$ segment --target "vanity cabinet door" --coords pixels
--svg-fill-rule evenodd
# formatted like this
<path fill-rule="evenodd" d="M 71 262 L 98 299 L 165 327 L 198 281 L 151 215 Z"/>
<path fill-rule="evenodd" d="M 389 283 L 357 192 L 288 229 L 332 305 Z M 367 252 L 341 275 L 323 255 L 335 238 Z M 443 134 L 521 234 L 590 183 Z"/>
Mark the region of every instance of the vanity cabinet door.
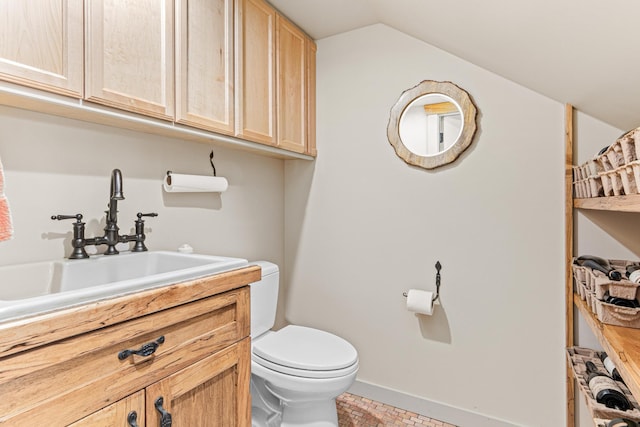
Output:
<path fill-rule="evenodd" d="M 234 426 L 251 426 L 250 381 L 250 338 L 246 338 L 241 341 L 190 366 L 146 388 L 147 426 L 161 426 L 162 410 L 169 414 L 174 426 L 206 426 L 211 427 Z M 161 398 L 162 409 L 158 409 Z"/>
<path fill-rule="evenodd" d="M 117 426 L 137 426 L 141 427 L 145 426 L 145 396 L 144 391 L 140 391 L 105 408 L 74 423 L 69 425 L 69 427 L 94 427 Z M 134 416 L 130 415 L 135 412 Z"/>
<path fill-rule="evenodd" d="M 83 0 L 41 0 L 13 1 L 0 1 L 0 79 L 23 85 L 78 98 L 82 98 L 83 78 Z"/>
<path fill-rule="evenodd" d="M 233 10 L 233 0 L 177 0 L 176 11 L 176 116 L 177 122 L 226 134 L 234 134 L 234 115 Z"/>
<path fill-rule="evenodd" d="M 86 2 L 86 37 L 87 41 L 86 64 L 86 91 L 85 98 L 90 101 L 133 112 L 169 120 L 174 119 L 174 53 L 173 32 L 174 0 L 92 0 Z"/>
<path fill-rule="evenodd" d="M 277 145 L 281 148 L 301 153 L 306 150 L 307 132 L 306 126 L 307 122 L 306 75 L 307 62 L 306 47 L 306 38 L 304 33 L 283 17 L 278 16 L 276 36 L 277 44 L 277 58 L 278 92 L 277 103 L 278 107 L 277 124 Z"/>
<path fill-rule="evenodd" d="M 237 10 L 236 41 L 237 45 L 236 112 L 236 135 L 241 138 L 270 145 L 276 145 L 276 90 L 275 41 L 276 11 L 263 0 L 237 0 L 236 4 Z"/>

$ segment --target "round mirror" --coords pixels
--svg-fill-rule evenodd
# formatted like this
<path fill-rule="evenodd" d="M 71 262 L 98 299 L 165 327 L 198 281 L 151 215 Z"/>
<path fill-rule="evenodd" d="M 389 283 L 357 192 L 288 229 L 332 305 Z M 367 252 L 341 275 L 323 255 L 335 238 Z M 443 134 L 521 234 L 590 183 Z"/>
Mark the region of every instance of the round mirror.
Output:
<path fill-rule="evenodd" d="M 450 82 L 439 82 L 427 80 L 404 92 L 392 108 L 387 131 L 389 141 L 400 158 L 410 164 L 430 169 L 453 162 L 471 143 L 476 131 L 476 108 L 467 92 Z"/>

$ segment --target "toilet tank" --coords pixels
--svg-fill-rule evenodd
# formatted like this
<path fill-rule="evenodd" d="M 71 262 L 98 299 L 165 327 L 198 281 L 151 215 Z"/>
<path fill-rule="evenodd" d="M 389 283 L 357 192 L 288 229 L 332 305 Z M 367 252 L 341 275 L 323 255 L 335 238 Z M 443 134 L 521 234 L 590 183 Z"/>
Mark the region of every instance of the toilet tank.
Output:
<path fill-rule="evenodd" d="M 262 269 L 262 276 L 260 281 L 250 284 L 251 318 L 251 337 L 256 338 L 271 329 L 275 323 L 279 286 L 279 269 L 277 265 L 266 261 L 251 262 L 252 265 L 259 265 Z"/>

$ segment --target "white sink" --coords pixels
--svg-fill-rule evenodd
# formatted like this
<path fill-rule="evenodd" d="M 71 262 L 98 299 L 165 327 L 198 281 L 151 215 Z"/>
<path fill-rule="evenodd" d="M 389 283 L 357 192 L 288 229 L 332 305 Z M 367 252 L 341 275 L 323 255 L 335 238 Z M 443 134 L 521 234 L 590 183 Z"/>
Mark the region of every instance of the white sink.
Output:
<path fill-rule="evenodd" d="M 0 321 L 30 315 L 146 289 L 162 286 L 194 279 L 239 268 L 249 264 L 246 259 L 160 251 L 135 253 L 123 253 L 108 256 L 100 255 L 81 260 L 62 260 L 38 262 L 0 267 Z"/>

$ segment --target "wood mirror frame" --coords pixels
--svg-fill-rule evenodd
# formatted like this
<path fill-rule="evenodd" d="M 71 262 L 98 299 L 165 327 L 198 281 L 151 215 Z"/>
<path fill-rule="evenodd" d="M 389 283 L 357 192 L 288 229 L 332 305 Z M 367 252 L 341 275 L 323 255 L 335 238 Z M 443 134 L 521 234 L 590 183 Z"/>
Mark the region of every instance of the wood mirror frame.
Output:
<path fill-rule="evenodd" d="M 477 111 L 476 107 L 468 93 L 453 83 L 425 80 L 417 85 L 403 92 L 391 110 L 389 122 L 387 128 L 387 136 L 390 143 L 394 148 L 397 155 L 408 164 L 428 169 L 433 169 L 451 163 L 465 150 L 469 147 L 473 140 L 477 127 L 476 121 Z M 404 112 L 413 101 L 427 94 L 440 94 L 445 95 L 454 100 L 460 108 L 463 117 L 461 133 L 458 138 L 448 149 L 433 155 L 424 156 L 412 152 L 402 141 L 400 135 L 400 122 Z"/>

